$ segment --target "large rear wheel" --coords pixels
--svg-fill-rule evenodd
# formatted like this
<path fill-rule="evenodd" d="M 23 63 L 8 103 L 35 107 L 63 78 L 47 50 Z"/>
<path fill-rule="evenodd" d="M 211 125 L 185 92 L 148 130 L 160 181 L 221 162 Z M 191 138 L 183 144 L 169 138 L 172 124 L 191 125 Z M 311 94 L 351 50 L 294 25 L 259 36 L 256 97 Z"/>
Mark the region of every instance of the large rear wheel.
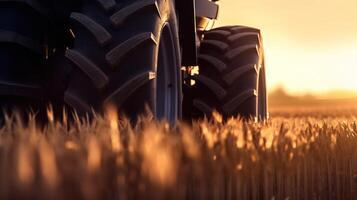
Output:
<path fill-rule="evenodd" d="M 118 107 L 119 111 L 126 114 L 130 119 L 136 119 L 138 115 L 144 113 L 148 104 L 157 119 L 166 119 L 171 122 L 176 121 L 181 115 L 181 94 L 180 55 L 178 39 L 178 29 L 173 1 L 162 0 L 152 1 L 133 1 L 125 0 L 118 3 L 111 1 L 87 1 L 83 3 L 81 11 L 73 13 L 71 15 L 75 37 L 73 47 L 66 52 L 66 56 L 71 63 L 73 69 L 70 75 L 70 81 L 64 97 L 66 103 L 81 113 L 91 113 L 93 109 L 100 112 L 106 104 L 112 104 Z"/>

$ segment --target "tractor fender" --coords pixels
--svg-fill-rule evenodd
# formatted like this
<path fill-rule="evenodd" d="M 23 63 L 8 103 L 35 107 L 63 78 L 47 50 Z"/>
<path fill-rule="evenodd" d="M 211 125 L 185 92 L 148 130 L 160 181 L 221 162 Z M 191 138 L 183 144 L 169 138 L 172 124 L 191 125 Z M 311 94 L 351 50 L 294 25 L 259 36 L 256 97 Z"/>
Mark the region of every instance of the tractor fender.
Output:
<path fill-rule="evenodd" d="M 182 53 L 182 66 L 197 66 L 197 46 L 196 23 L 195 0 L 177 0 L 176 3 L 177 11 L 179 22 L 179 37 Z"/>
<path fill-rule="evenodd" d="M 197 54 L 198 56 L 197 50 L 200 43 L 199 38 L 197 35 L 197 19 L 204 18 L 208 19 L 213 20 L 217 19 L 218 15 L 219 7 L 214 1 L 204 0 L 176 0 L 176 4 L 179 22 L 179 36 L 182 52 L 182 66 L 198 66 L 197 59 Z"/>

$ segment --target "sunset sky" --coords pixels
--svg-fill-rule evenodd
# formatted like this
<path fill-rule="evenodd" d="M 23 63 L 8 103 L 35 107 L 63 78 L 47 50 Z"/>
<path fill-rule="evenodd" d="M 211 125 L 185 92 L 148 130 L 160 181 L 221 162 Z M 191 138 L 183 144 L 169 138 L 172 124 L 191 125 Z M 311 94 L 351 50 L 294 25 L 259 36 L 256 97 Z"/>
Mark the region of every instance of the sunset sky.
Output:
<path fill-rule="evenodd" d="M 216 26 L 240 24 L 258 27 L 262 29 L 266 51 L 266 61 L 268 73 L 268 83 L 270 88 L 274 88 L 278 85 L 282 85 L 293 93 L 316 92 L 323 92 L 331 90 L 357 90 L 357 0 L 220 0 L 221 9 L 220 16 Z"/>

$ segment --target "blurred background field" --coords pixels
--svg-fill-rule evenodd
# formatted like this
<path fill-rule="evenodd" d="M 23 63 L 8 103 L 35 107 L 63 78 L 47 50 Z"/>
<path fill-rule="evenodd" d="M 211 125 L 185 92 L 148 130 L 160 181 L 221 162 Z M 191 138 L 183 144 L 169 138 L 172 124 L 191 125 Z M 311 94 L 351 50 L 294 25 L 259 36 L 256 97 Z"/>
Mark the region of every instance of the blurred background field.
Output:
<path fill-rule="evenodd" d="M 269 95 L 269 108 L 271 116 L 275 117 L 279 116 L 292 117 L 302 116 L 311 117 L 347 117 L 356 116 L 357 112 L 357 94 L 356 92 L 341 90 L 330 91 L 325 93 L 309 93 L 297 94 L 295 93 L 291 94 L 286 91 L 283 87 L 279 86 L 271 91 Z"/>
<path fill-rule="evenodd" d="M 223 123 L 219 114 L 215 113 L 211 121 L 206 120 L 195 122 L 191 125 L 180 123 L 177 127 L 171 128 L 164 122 L 153 121 L 149 114 L 141 119 L 134 127 L 127 120 L 118 118 L 114 112 L 109 111 L 105 117 L 97 117 L 94 122 L 79 118 L 73 123 L 69 123 L 66 117 L 62 119 L 54 119 L 52 111 L 47 112 L 50 122 L 46 128 L 40 128 L 30 121 L 28 125 L 22 124 L 14 117 L 9 117 L 4 127 L 0 129 L 0 199 L 119 199 L 185 199 L 218 199 L 251 199 L 255 200 L 290 199 L 302 200 L 321 199 L 338 199 L 342 200 L 357 199 L 357 112 L 352 103 L 348 109 L 343 101 L 340 108 L 323 100 L 315 100 L 307 104 L 304 99 L 299 100 L 295 98 L 283 107 L 282 103 L 271 102 L 271 119 L 266 123 L 243 122 L 235 118 Z"/>

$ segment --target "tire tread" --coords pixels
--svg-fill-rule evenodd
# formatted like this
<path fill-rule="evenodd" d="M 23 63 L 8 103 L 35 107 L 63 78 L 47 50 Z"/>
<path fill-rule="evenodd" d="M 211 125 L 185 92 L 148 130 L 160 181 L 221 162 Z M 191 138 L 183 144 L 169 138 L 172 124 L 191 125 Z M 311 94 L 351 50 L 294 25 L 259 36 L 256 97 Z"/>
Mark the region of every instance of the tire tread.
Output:
<path fill-rule="evenodd" d="M 68 49 L 66 53 L 66 57 L 70 60 L 80 69 L 90 78 L 95 86 L 99 89 L 103 88 L 104 87 L 108 84 L 109 80 L 109 79 L 105 73 L 97 66 L 91 61 L 79 52 L 74 50 L 73 50 Z"/>
<path fill-rule="evenodd" d="M 134 36 L 122 43 L 118 45 L 111 50 L 106 54 L 106 60 L 110 66 L 115 67 L 119 64 L 120 64 L 121 59 L 127 54 L 132 51 L 140 45 L 145 42 L 150 41 L 154 43 L 155 44 L 157 44 L 155 37 L 152 32 L 146 32 Z"/>
<path fill-rule="evenodd" d="M 154 8 L 159 16 L 161 16 L 159 8 L 156 0 L 145 0 L 143 1 L 139 1 L 132 4 L 120 10 L 113 14 L 110 18 L 112 23 L 115 27 L 119 27 L 122 24 L 129 18 L 134 14 L 144 9 L 149 8 Z"/>
<path fill-rule="evenodd" d="M 73 21 L 74 20 L 82 25 L 95 37 L 98 44 L 102 47 L 111 42 L 112 40 L 112 35 L 102 26 L 98 23 L 93 20 L 89 17 L 83 14 L 79 13 L 73 12 L 70 17 Z"/>
<path fill-rule="evenodd" d="M 119 88 L 116 90 L 105 99 L 104 104 L 109 104 L 107 103 L 113 102 L 114 98 L 117 105 L 115 106 L 121 106 L 122 103 L 135 91 L 142 86 L 148 83 L 156 77 L 155 73 L 153 72 L 144 72 L 146 73 L 139 74 L 132 78 Z"/>
<path fill-rule="evenodd" d="M 27 37 L 15 32 L 6 30 L 0 30 L 0 43 L 13 43 L 24 47 L 28 49 L 37 54 L 42 54 L 43 52 L 43 46 L 38 43 L 30 38 Z"/>

